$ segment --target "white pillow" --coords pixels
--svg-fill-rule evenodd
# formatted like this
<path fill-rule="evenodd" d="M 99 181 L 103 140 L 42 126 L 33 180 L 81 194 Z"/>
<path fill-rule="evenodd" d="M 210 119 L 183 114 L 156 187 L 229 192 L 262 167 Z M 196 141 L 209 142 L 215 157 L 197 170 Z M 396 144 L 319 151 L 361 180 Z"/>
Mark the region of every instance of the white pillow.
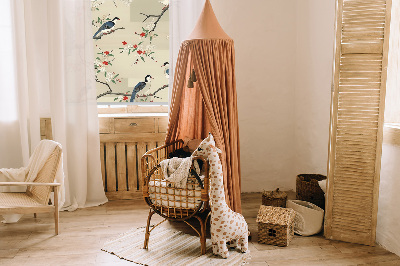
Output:
<path fill-rule="evenodd" d="M 321 188 L 326 195 L 326 183 L 327 179 L 323 179 L 325 180 L 318 181 L 318 183 Z"/>

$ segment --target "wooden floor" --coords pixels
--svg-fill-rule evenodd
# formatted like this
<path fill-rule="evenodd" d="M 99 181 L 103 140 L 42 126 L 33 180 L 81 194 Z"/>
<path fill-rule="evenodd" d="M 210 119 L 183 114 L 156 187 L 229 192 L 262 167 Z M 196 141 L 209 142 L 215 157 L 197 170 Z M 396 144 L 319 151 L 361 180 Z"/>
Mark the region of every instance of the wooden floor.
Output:
<path fill-rule="evenodd" d="M 148 208 L 142 200 L 112 201 L 102 206 L 83 209 L 72 212 L 61 212 L 60 217 L 60 235 L 54 236 L 53 218 L 48 214 L 38 214 L 38 218 L 34 219 L 32 215 L 26 215 L 16 224 L 0 224 L 0 265 L 135 265 L 100 250 L 105 241 L 132 228 L 140 227 L 145 225 L 148 213 Z M 260 193 L 243 194 L 243 213 L 248 223 L 253 237 L 250 244 L 251 258 L 250 265 L 400 265 L 400 258 L 379 246 L 373 247 L 327 240 L 321 235 L 310 237 L 295 236 L 289 247 L 284 248 L 261 244 L 257 244 L 257 225 L 255 220 L 261 199 Z M 190 232 L 186 225 L 174 223 L 165 223 L 161 226 L 184 228 Z M 153 222 L 162 221 L 159 217 L 153 219 Z"/>

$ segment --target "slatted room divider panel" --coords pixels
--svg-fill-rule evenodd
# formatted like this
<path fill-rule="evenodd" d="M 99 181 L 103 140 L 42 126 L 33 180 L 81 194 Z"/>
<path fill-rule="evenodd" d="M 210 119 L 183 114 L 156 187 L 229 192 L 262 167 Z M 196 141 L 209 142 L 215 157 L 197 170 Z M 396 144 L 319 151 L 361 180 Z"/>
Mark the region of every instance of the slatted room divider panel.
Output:
<path fill-rule="evenodd" d="M 387 68 L 387 57 L 391 4 L 391 0 L 338 0 L 336 12 L 336 39 L 334 72 L 332 96 L 330 138 L 328 172 L 328 185 L 325 228 L 325 237 L 332 239 L 370 245 L 374 245 L 375 241 L 381 152 L 383 119 Z"/>

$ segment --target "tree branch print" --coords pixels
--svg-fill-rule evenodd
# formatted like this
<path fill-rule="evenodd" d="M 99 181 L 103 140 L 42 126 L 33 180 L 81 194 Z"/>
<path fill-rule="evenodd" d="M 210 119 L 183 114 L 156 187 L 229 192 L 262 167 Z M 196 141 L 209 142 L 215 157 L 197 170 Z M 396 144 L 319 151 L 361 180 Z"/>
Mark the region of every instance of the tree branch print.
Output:
<path fill-rule="evenodd" d="M 153 26 L 152 29 L 150 29 L 149 33 L 154 31 L 156 28 L 159 21 L 167 10 L 169 9 L 169 5 L 166 6 L 162 9 L 161 14 L 157 15 L 149 15 L 142 13 L 139 14 L 143 15 L 147 17 L 142 21 L 144 22 L 151 17 L 155 18 L 157 19 L 153 22 Z"/>

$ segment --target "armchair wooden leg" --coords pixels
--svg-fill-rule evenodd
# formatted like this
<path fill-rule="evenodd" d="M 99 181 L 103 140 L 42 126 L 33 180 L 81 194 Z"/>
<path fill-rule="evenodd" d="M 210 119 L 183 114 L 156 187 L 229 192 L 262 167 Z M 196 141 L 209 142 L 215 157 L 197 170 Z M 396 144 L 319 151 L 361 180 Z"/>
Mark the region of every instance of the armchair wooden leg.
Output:
<path fill-rule="evenodd" d="M 58 197 L 58 187 L 54 187 L 54 204 L 55 208 L 54 212 L 55 226 L 55 234 L 58 235 L 59 233 L 59 214 Z"/>
<path fill-rule="evenodd" d="M 147 223 L 145 237 L 144 243 L 144 247 L 142 248 L 147 249 L 148 249 L 149 238 L 150 234 L 149 230 L 151 218 L 154 213 L 156 213 L 151 209 L 150 209 L 148 218 Z"/>
<path fill-rule="evenodd" d="M 35 212 L 34 214 L 34 218 L 37 218 L 37 214 Z"/>

